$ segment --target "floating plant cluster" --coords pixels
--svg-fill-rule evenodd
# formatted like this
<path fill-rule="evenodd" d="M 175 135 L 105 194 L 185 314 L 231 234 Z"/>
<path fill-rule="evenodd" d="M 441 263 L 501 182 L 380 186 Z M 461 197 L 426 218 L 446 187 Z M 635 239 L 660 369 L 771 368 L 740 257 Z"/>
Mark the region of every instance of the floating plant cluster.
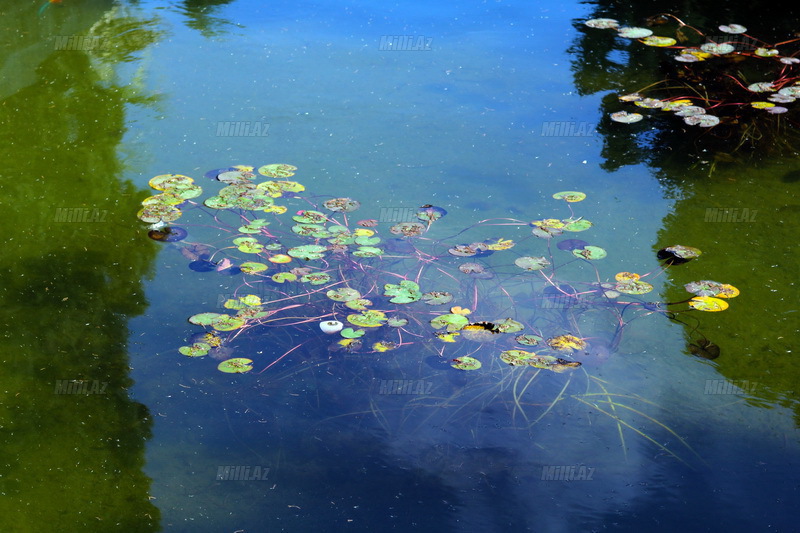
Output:
<path fill-rule="evenodd" d="M 725 120 L 734 125 L 740 119 L 739 112 L 742 108 L 750 108 L 776 115 L 787 113 L 790 105 L 800 96 L 800 84 L 796 70 L 800 60 L 797 49 L 789 54 L 783 46 L 800 41 L 796 38 L 778 43 L 768 43 L 747 34 L 747 28 L 738 24 L 719 25 L 718 29 L 727 39 L 719 35 L 710 37 L 670 14 L 663 14 L 651 19 L 655 25 L 670 20 L 677 22 L 676 38 L 654 35 L 651 29 L 639 27 L 622 27 L 616 19 L 604 18 L 591 19 L 584 23 L 591 28 L 615 30 L 620 37 L 635 40 L 647 46 L 665 48 L 675 51 L 671 60 L 683 65 L 680 76 L 636 92 L 618 97 L 623 102 L 632 103 L 641 109 L 655 109 L 671 112 L 689 125 L 710 128 Z M 759 71 L 769 71 L 771 79 L 745 81 L 742 77 L 743 66 L 741 62 L 747 60 L 757 62 Z M 622 110 L 611 114 L 610 119 L 622 123 L 640 122 L 644 117 L 641 113 Z M 660 97 L 648 96 L 645 92 L 652 87 L 668 95 Z M 710 62 L 717 62 L 720 69 L 698 68 Z M 684 94 L 675 94 L 676 87 Z"/>
<path fill-rule="evenodd" d="M 673 315 L 683 311 L 722 311 L 739 291 L 729 285 L 708 280 L 689 283 L 686 288 L 693 296 L 677 303 L 648 302 L 641 297 L 654 289 L 645 279 L 701 255 L 696 248 L 677 245 L 659 250 L 660 267 L 647 275 L 620 271 L 613 280 L 603 281 L 592 263 L 607 256 L 605 249 L 578 239 L 560 237 L 590 229 L 593 223 L 573 213 L 572 205 L 587 198 L 583 192 L 565 191 L 552 195 L 568 207 L 570 216 L 526 221 L 503 219 L 503 223 L 480 222 L 445 239 L 430 239 L 427 232 L 447 213 L 443 208 L 425 204 L 416 210 L 415 220 L 382 224 L 377 219 L 354 219 L 351 214 L 360 208 L 360 201 L 345 197 L 320 200 L 302 194 L 306 187 L 290 179 L 297 168 L 283 163 L 258 167 L 239 165 L 211 171 L 204 175 L 218 192 L 198 201 L 204 190 L 190 177 L 171 173 L 152 178 L 148 184 L 159 193 L 145 199 L 137 217 L 149 225 L 148 237 L 178 248 L 194 271 L 227 275 L 237 286 L 223 305 L 228 312 L 201 312 L 188 318 L 190 323 L 205 328 L 178 350 L 184 356 L 224 359 L 217 367 L 222 372 L 239 373 L 253 370 L 253 359 L 232 356 L 234 343 L 242 334 L 258 335 L 270 328 L 290 328 L 294 346 L 265 366 L 264 371 L 310 340 L 336 335 L 330 349 L 348 352 L 379 354 L 419 343 L 434 344 L 434 351 L 459 370 L 477 370 L 483 365 L 476 348 L 457 350 L 465 344 L 499 343 L 495 354 L 504 364 L 565 372 L 582 365 L 575 358 L 593 342 L 581 336 L 575 316 L 590 307 L 611 312 L 618 324 L 613 333 L 613 345 L 618 343 L 623 329 L 634 319 L 656 313 Z M 559 305 L 543 306 L 544 323 L 520 316 L 492 316 L 491 298 L 504 297 L 513 304 L 511 285 L 524 285 L 526 297 Z M 219 246 L 189 241 L 193 224 L 173 225 L 188 209 L 213 219 Z M 460 235 L 479 226 L 530 227 L 530 234 L 519 242 L 501 237 L 465 242 Z M 571 262 L 586 262 L 594 269 L 595 281 L 577 282 L 557 279 L 558 269 Z M 712 353 L 715 345 L 705 339 L 696 345 L 698 355 Z M 486 260 L 496 252 L 510 255 L 504 262 Z M 517 252 L 524 247 L 538 248 L 543 256 Z"/>

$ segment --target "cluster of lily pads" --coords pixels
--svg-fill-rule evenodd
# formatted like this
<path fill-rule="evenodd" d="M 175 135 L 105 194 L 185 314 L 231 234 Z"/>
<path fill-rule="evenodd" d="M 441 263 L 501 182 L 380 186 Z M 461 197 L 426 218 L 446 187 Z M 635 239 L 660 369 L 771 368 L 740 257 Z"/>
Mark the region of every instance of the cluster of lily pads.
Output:
<path fill-rule="evenodd" d="M 657 98 L 643 94 L 644 90 L 620 96 L 621 102 L 630 102 L 643 109 L 655 109 L 672 112 L 687 124 L 707 128 L 718 125 L 723 120 L 736 121 L 736 115 L 725 118 L 731 108 L 735 109 L 746 107 L 777 115 L 789 112 L 787 105 L 793 103 L 800 95 L 800 83 L 795 69 L 800 62 L 797 49 L 791 53 L 778 48 L 800 40 L 796 38 L 778 43 L 768 43 L 747 34 L 747 28 L 739 24 L 719 25 L 718 30 L 731 38 L 724 40 L 718 36 L 711 38 L 670 14 L 663 14 L 655 18 L 660 23 L 667 19 L 677 22 L 676 38 L 656 35 L 649 28 L 621 26 L 618 20 L 607 18 L 595 18 L 584 23 L 591 28 L 615 30 L 620 37 L 637 41 L 647 46 L 667 48 L 675 51 L 674 61 L 684 64 L 686 69 L 696 63 L 736 61 L 752 57 L 763 62 L 770 62 L 774 74 L 771 79 L 745 82 L 729 73 L 723 75 L 733 81 L 741 90 L 740 94 L 707 94 L 709 89 L 714 90 L 708 72 L 694 73 L 698 80 L 705 80 L 701 90 L 689 90 L 690 94 L 676 95 L 669 94 L 675 80 L 668 80 L 668 97 Z M 640 122 L 644 117 L 641 113 L 622 110 L 609 115 L 613 121 L 624 123 Z M 706 41 L 698 44 L 678 44 L 679 40 L 683 43 L 694 40 Z M 740 73 L 741 67 L 738 63 L 733 71 Z"/>
<path fill-rule="evenodd" d="M 559 324 L 561 331 L 548 333 L 522 316 L 481 316 L 484 299 L 477 280 L 494 279 L 493 292 L 506 292 L 503 283 L 540 283 L 545 289 L 540 293 L 568 302 L 564 307 L 597 306 L 614 312 L 622 330 L 624 313 L 634 308 L 650 314 L 684 302 L 693 310 L 720 311 L 727 307 L 725 300 L 739 294 L 733 286 L 712 281 L 696 281 L 685 286 L 695 297 L 669 304 L 646 302 L 639 297 L 653 290 L 646 277 L 699 256 L 700 250 L 679 244 L 660 250 L 661 268 L 649 274 L 620 272 L 609 282 L 564 283 L 556 280 L 556 260 L 550 242 L 569 254 L 566 261 L 596 262 L 608 255 L 603 248 L 578 239 L 557 239 L 566 233 L 586 232 L 593 223 L 574 214 L 571 205 L 587 198 L 584 193 L 569 190 L 552 195 L 569 206 L 570 216 L 502 224 L 531 227 L 530 236 L 519 243 L 500 237 L 471 242 L 449 242 L 425 237 L 433 224 L 447 214 L 443 208 L 425 204 L 416 211 L 416 221 L 395 222 L 382 233 L 378 219 L 352 220 L 351 215 L 361 204 L 350 197 L 331 198 L 315 203 L 299 182 L 288 180 L 297 168 L 286 164 L 270 164 L 258 168 L 240 165 L 210 171 L 204 176 L 220 190 L 199 203 L 202 188 L 191 177 L 175 174 L 159 175 L 150 180 L 150 186 L 160 192 L 143 200 L 137 218 L 150 225 L 148 235 L 154 240 L 173 243 L 189 261 L 192 270 L 230 276 L 239 286 L 223 304 L 227 312 L 202 312 L 189 317 L 189 323 L 205 328 L 178 351 L 185 356 L 224 359 L 217 367 L 224 372 L 240 373 L 252 370 L 252 358 L 230 357 L 233 341 L 246 332 L 255 335 L 273 327 L 292 328 L 295 339 L 337 335 L 332 348 L 348 352 L 378 354 L 421 342 L 436 343 L 440 356 L 450 344 L 504 342 L 497 354 L 503 363 L 562 372 L 581 366 L 573 357 L 588 347 L 590 341 L 582 337 L 574 320 Z M 225 243 L 221 248 L 187 241 L 193 224 L 173 225 L 189 209 L 212 217 Z M 515 272 L 498 279 L 485 259 L 492 254 L 521 248 L 527 240 L 548 251 L 543 255 L 516 254 L 505 263 Z M 484 363 L 474 355 L 477 349 L 450 359 L 452 368 L 477 371 Z M 470 280 L 472 290 L 455 294 L 438 285 L 443 280 Z M 445 275 L 434 279 L 427 276 L 428 268 Z"/>

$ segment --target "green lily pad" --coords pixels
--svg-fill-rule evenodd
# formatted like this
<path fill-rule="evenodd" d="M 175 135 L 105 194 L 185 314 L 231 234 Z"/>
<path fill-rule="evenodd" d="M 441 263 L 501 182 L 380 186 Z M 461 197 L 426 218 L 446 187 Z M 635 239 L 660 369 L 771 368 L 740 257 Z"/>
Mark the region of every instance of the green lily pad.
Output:
<path fill-rule="evenodd" d="M 356 236 L 355 239 L 355 243 L 362 246 L 366 247 L 371 246 L 377 244 L 381 242 L 381 238 L 376 236 Z"/>
<path fill-rule="evenodd" d="M 529 346 L 534 346 L 540 344 L 544 339 L 540 336 L 532 334 L 522 334 L 524 335 L 519 335 L 515 337 L 515 341 L 519 344 Z"/>
<path fill-rule="evenodd" d="M 392 234 L 401 235 L 408 237 L 414 237 L 420 235 L 426 231 L 426 227 L 424 224 L 416 222 L 400 222 L 390 227 L 389 230 Z"/>
<path fill-rule="evenodd" d="M 297 234 L 302 236 L 318 238 L 327 238 L 331 236 L 331 233 L 322 225 L 307 223 L 309 224 L 297 224 L 292 227 L 292 231 Z"/>
<path fill-rule="evenodd" d="M 258 172 L 263 175 L 269 177 L 278 177 L 282 178 L 286 177 L 290 177 L 294 175 L 294 171 L 298 169 L 295 166 L 286 164 L 270 164 L 262 166 L 258 170 Z"/>
<path fill-rule="evenodd" d="M 328 221 L 326 215 L 318 211 L 310 210 L 302 210 L 292 217 L 292 219 L 298 222 L 305 224 L 323 224 Z"/>
<path fill-rule="evenodd" d="M 242 327 L 246 324 L 246 320 L 242 317 L 225 315 L 222 315 L 211 324 L 212 328 L 218 331 L 230 331 L 238 329 Z"/>
<path fill-rule="evenodd" d="M 384 284 L 384 296 L 391 296 L 390 302 L 395 303 L 409 303 L 417 301 L 421 298 L 422 294 L 420 292 L 419 287 L 415 282 L 408 280 L 403 280 L 398 284 Z"/>
<path fill-rule="evenodd" d="M 582 366 L 581 363 L 576 361 L 571 361 L 548 355 L 534 355 L 533 357 L 529 358 L 525 361 L 525 364 L 538 368 L 544 369 L 559 373 Z"/>
<path fill-rule="evenodd" d="M 644 118 L 641 114 L 633 112 L 621 111 L 611 113 L 610 117 L 613 121 L 627 124 L 634 123 L 640 121 Z"/>
<path fill-rule="evenodd" d="M 252 234 L 260 233 L 262 228 L 271 224 L 264 219 L 255 219 L 248 224 L 242 226 L 238 228 L 238 231 L 242 233 L 254 233 Z"/>
<path fill-rule="evenodd" d="M 251 371 L 253 368 L 251 359 L 243 358 L 232 358 L 220 363 L 217 368 L 224 373 L 243 373 Z"/>
<path fill-rule="evenodd" d="M 569 218 L 563 221 L 564 223 L 563 230 L 567 231 L 576 232 L 585 231 L 593 226 L 592 222 L 582 218 L 574 219 Z"/>
<path fill-rule="evenodd" d="M 715 55 L 723 55 L 731 53 L 735 51 L 735 46 L 725 43 L 718 43 L 711 42 L 703 44 L 699 48 L 704 52 Z"/>
<path fill-rule="evenodd" d="M 639 39 L 651 36 L 653 32 L 649 29 L 638 27 L 619 27 L 618 30 L 618 34 L 620 37 L 634 39 Z"/>
<path fill-rule="evenodd" d="M 619 282 L 615 285 L 615 289 L 617 292 L 634 295 L 646 294 L 653 290 L 653 286 L 645 281 L 637 280 L 628 280 L 630 281 Z"/>
<path fill-rule="evenodd" d="M 299 280 L 304 283 L 308 283 L 312 285 L 320 285 L 328 283 L 331 279 L 330 275 L 324 272 L 317 273 L 313 273 L 304 275 Z"/>
<path fill-rule="evenodd" d="M 590 27 L 598 29 L 615 29 L 619 27 L 619 23 L 616 19 L 606 18 L 598 18 L 594 19 L 586 20 L 585 24 Z"/>
<path fill-rule="evenodd" d="M 317 245 L 304 245 L 291 248 L 286 252 L 289 256 L 305 260 L 310 260 L 321 259 L 324 255 L 326 248 L 325 246 Z"/>
<path fill-rule="evenodd" d="M 359 202 L 350 198 L 335 198 L 324 201 L 323 205 L 328 209 L 335 212 L 351 212 L 357 210 L 360 206 Z"/>
<path fill-rule="evenodd" d="M 480 361 L 472 357 L 466 356 L 456 358 L 451 361 L 451 366 L 457 369 L 462 370 L 475 370 L 480 369 L 482 365 Z"/>
<path fill-rule="evenodd" d="M 206 199 L 203 203 L 208 207 L 213 209 L 217 209 L 221 210 L 233 207 L 228 198 L 226 198 L 219 196 L 213 196 Z"/>
<path fill-rule="evenodd" d="M 196 325 L 209 326 L 214 322 L 220 319 L 220 317 L 229 316 L 224 314 L 209 312 L 202 313 L 196 314 L 188 318 L 189 322 Z"/>
<path fill-rule="evenodd" d="M 353 328 L 349 327 L 341 330 L 340 334 L 342 337 L 352 339 L 362 337 L 366 332 L 362 329 L 354 330 Z"/>
<path fill-rule="evenodd" d="M 361 298 L 361 294 L 356 290 L 351 288 L 343 287 L 327 291 L 326 296 L 332 300 L 339 302 L 345 302 Z"/>
<path fill-rule="evenodd" d="M 240 237 L 233 240 L 233 244 L 237 246 L 239 250 L 245 253 L 251 253 L 255 254 L 259 253 L 263 251 L 263 245 L 258 242 L 258 240 L 252 237 Z"/>
<path fill-rule="evenodd" d="M 365 310 L 374 303 L 367 299 L 363 298 L 357 298 L 359 299 L 350 300 L 345 302 L 345 306 L 351 309 L 356 310 Z"/>
<path fill-rule="evenodd" d="M 184 355 L 191 357 L 196 357 L 203 356 L 207 354 L 211 348 L 211 346 L 205 343 L 199 342 L 189 346 L 182 346 L 179 348 L 179 352 Z"/>
<path fill-rule="evenodd" d="M 137 214 L 137 217 L 144 222 L 149 223 L 156 223 L 161 222 L 168 223 L 177 220 L 182 214 L 181 210 L 173 206 L 156 204 L 143 207 Z"/>
<path fill-rule="evenodd" d="M 431 325 L 436 329 L 447 328 L 447 331 L 456 331 L 462 328 L 468 324 L 470 320 L 465 316 L 451 313 L 438 316 L 430 321 Z"/>
<path fill-rule="evenodd" d="M 540 270 L 551 264 L 544 256 L 540 257 L 523 256 L 515 259 L 514 264 L 520 268 L 529 271 L 533 271 Z"/>
<path fill-rule="evenodd" d="M 579 202 L 586 198 L 586 194 L 581 192 L 573 191 L 564 191 L 553 194 L 553 198 L 559 200 L 564 200 L 570 203 Z"/>
<path fill-rule="evenodd" d="M 583 248 L 573 250 L 572 252 L 576 257 L 583 258 L 589 260 L 598 260 L 604 258 L 607 254 L 605 250 L 599 247 L 590 245 Z"/>
<path fill-rule="evenodd" d="M 423 293 L 421 300 L 425 303 L 429 305 L 441 305 L 449 303 L 453 300 L 453 295 L 447 292 L 435 291 Z"/>
<path fill-rule="evenodd" d="M 404 318 L 396 317 L 389 317 L 387 321 L 387 325 L 393 327 L 402 327 L 408 324 L 408 320 Z"/>
<path fill-rule="evenodd" d="M 353 252 L 353 256 L 366 258 L 369 257 L 376 257 L 381 255 L 385 252 L 382 249 L 374 247 L 368 246 L 361 246 Z"/>
<path fill-rule="evenodd" d="M 498 331 L 501 333 L 515 333 L 524 329 L 524 325 L 517 321 L 510 318 L 507 318 L 501 321 L 494 322 Z"/>
<path fill-rule="evenodd" d="M 248 274 L 253 274 L 258 273 L 264 271 L 268 269 L 268 265 L 258 262 L 245 262 L 238 266 L 242 272 Z"/>
<path fill-rule="evenodd" d="M 192 185 L 194 181 L 192 177 L 176 174 L 165 174 L 163 175 L 155 176 L 154 178 L 150 179 L 148 183 L 150 187 L 157 190 L 164 191 L 178 187 Z"/>
<path fill-rule="evenodd" d="M 352 324 L 359 327 L 380 327 L 386 319 L 385 313 L 375 310 L 367 310 L 357 314 L 351 314 L 347 316 L 347 320 Z"/>
<path fill-rule="evenodd" d="M 500 359 L 507 364 L 514 366 L 524 365 L 531 358 L 535 356 L 535 353 L 526 351 L 524 350 L 513 349 L 509 350 L 506 350 L 500 353 Z"/>
<path fill-rule="evenodd" d="M 272 275 L 271 278 L 272 280 L 278 283 L 283 283 L 287 281 L 296 281 L 298 277 L 296 274 L 289 272 L 282 272 Z"/>

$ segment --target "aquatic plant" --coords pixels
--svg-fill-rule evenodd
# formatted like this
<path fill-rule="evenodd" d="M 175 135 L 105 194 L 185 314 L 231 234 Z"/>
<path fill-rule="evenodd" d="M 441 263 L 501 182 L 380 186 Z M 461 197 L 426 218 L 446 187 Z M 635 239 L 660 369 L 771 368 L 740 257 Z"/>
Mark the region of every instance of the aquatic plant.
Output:
<path fill-rule="evenodd" d="M 786 138 L 796 123 L 796 111 L 792 111 L 793 104 L 800 95 L 800 78 L 797 73 L 800 49 L 789 50 L 789 45 L 799 42 L 799 37 L 772 44 L 748 34 L 747 28 L 739 24 L 719 24 L 717 35 L 711 35 L 687 24 L 672 14 L 663 13 L 647 19 L 647 26 L 660 27 L 658 36 L 650 28 L 622 26 L 619 21 L 609 18 L 594 18 L 584 23 L 591 28 L 616 31 L 619 37 L 670 51 L 671 57 L 665 57 L 667 76 L 662 81 L 619 96 L 620 103 L 637 106 L 637 111 L 625 109 L 610 113 L 610 120 L 628 125 L 641 121 L 652 114 L 668 112 L 687 125 L 714 129 L 713 135 L 728 139 L 737 137 L 731 153 L 747 143 L 771 148 L 777 145 L 791 145 Z"/>
<path fill-rule="evenodd" d="M 587 198 L 583 192 L 563 191 L 551 195 L 568 213 L 530 221 L 511 219 L 482 220 L 445 238 L 431 236 L 448 212 L 429 203 L 417 208 L 414 220 L 383 222 L 352 217 L 362 204 L 349 197 L 323 198 L 306 195 L 302 183 L 288 180 L 297 169 L 293 165 L 275 164 L 258 167 L 239 165 L 207 172 L 208 188 L 217 190 L 200 202 L 203 189 L 189 176 L 170 174 L 153 177 L 149 184 L 160 193 L 144 199 L 137 217 L 148 225 L 149 237 L 181 251 L 191 270 L 216 274 L 231 288 L 222 310 L 202 311 L 187 318 L 189 322 L 204 329 L 176 350 L 185 357 L 222 359 L 217 368 L 226 374 L 251 372 L 258 354 L 232 355 L 250 339 L 268 338 L 278 344 L 275 331 L 283 332 L 283 351 L 257 363 L 263 373 L 308 345 L 327 344 L 333 356 L 295 370 L 290 375 L 354 356 L 364 356 L 362 368 L 388 351 L 420 367 L 424 363 L 441 371 L 482 375 L 484 386 L 454 390 L 450 396 L 428 397 L 409 403 L 401 425 L 435 416 L 414 411 L 435 405 L 445 424 L 476 415 L 466 404 L 487 405 L 509 392 L 511 417 L 529 429 L 567 397 L 595 407 L 619 426 L 645 433 L 619 412 L 647 416 L 606 389 L 593 393 L 588 386 L 582 393 L 568 394 L 573 374 L 586 359 L 613 357 L 629 325 L 654 314 L 677 320 L 689 313 L 723 311 L 739 291 L 731 285 L 705 279 L 685 285 L 690 296 L 678 302 L 654 302 L 645 298 L 654 288 L 648 280 L 701 256 L 701 250 L 683 244 L 659 249 L 660 266 L 650 273 L 618 272 L 613 279 L 602 279 L 595 263 L 608 256 L 603 247 L 569 236 L 592 229 L 592 222 L 574 212 L 573 206 Z M 533 382 L 544 371 L 569 374 L 560 391 L 546 402 L 529 400 Z M 609 329 L 584 336 L 581 318 L 596 311 L 608 317 Z M 566 265 L 588 267 L 588 280 L 562 280 Z M 703 358 L 714 353 L 714 344 L 704 337 L 688 349 Z M 173 224 L 187 211 L 214 221 L 212 225 L 191 221 L 180 227 Z M 215 227 L 214 243 L 192 242 L 192 232 Z M 507 228 L 530 231 L 518 241 L 494 233 Z M 370 411 L 386 424 L 388 413 L 371 400 Z M 628 394 L 627 399 L 639 403 L 647 401 Z"/>

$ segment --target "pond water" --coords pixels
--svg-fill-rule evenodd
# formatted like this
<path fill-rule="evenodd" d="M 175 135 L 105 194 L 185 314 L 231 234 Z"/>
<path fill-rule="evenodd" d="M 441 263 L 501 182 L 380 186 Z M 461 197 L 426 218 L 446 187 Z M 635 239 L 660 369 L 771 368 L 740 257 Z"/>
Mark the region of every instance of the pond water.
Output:
<path fill-rule="evenodd" d="M 572 2 L 544 6 L 520 1 L 452 4 L 300 3 L 267 6 L 253 0 L 167 1 L 42 0 L 40 4 L 0 8 L 4 22 L 0 113 L 4 142 L 0 202 L 6 214 L 0 425 L 6 450 L 0 468 L 0 531 L 167 531 L 713 531 L 796 531 L 799 465 L 796 253 L 798 162 L 795 152 L 735 151 L 736 139 L 712 143 L 690 128 L 656 121 L 633 131 L 606 116 L 619 108 L 616 97 L 659 80 L 670 52 L 595 33 L 583 21 L 604 15 L 635 26 L 662 9 L 647 3 L 630 6 Z M 274 198 L 288 213 L 268 213 L 270 232 L 298 246 L 290 216 L 341 196 L 360 201 L 359 211 L 327 214 L 354 230 L 359 219 L 375 219 L 385 256 L 356 259 L 347 251 L 320 259 L 269 265 L 268 275 L 294 267 L 321 268 L 372 300 L 375 308 L 410 321 L 403 328 L 367 327 L 359 349 L 347 350 L 317 323 L 358 313 L 324 296 L 328 288 L 239 273 L 236 266 L 257 256 L 234 250 L 240 215 L 201 206 L 223 188 L 212 169 L 290 164 L 304 191 Z M 154 175 L 190 175 L 204 193 L 181 205 L 185 241 L 155 242 L 137 216 Z M 187 320 L 200 312 L 235 314 L 223 303 L 247 294 L 258 295 L 275 315 L 237 332 L 219 332 L 227 341 L 216 354 L 189 358 L 178 351 L 208 329 Z M 722 17 L 711 4 L 677 16 L 713 31 L 719 23 L 743 22 L 770 43 L 792 38 L 783 21 L 733 5 Z M 700 279 L 729 283 L 742 292 L 723 313 L 671 313 L 651 302 L 685 302 L 684 284 Z M 467 307 L 486 340 L 437 338 L 429 321 L 454 306 Z M 415 279 L 423 291 L 447 291 L 455 298 L 445 305 L 388 302 L 383 286 Z M 648 273 L 653 292 L 605 299 L 593 291 L 620 272 Z M 560 372 L 502 362 L 501 351 L 531 350 L 583 364 Z M 546 239 L 532 235 L 531 221 L 573 216 L 592 221 L 591 228 Z M 389 231 L 393 225 L 414 220 L 424 204 L 447 210 L 419 237 L 403 238 Z M 660 249 L 679 244 L 703 250 L 700 258 L 661 270 Z M 606 258 L 579 260 L 563 242 L 570 237 L 605 249 Z M 568 334 L 586 340 L 575 352 L 549 350 L 545 339 Z M 448 249 L 481 241 L 498 245 L 493 253 L 461 258 Z M 232 375 L 216 369 L 228 357 L 250 358 L 254 370 Z M 798 110 L 779 116 L 780 142 L 793 143 Z M 515 259 L 545 256 L 552 264 L 540 271 L 524 271 Z M 572 204 L 552 197 L 560 191 L 583 191 L 587 199 Z M 478 370 L 455 369 L 452 361 L 471 356 L 483 363 Z M 212 270 L 198 271 L 188 265 L 214 252 Z M 486 276 L 463 273 L 458 267 L 471 261 L 487 269 Z M 517 334 L 541 335 L 540 346 L 519 344 Z M 506 318 L 518 322 L 523 331 L 496 332 Z M 709 346 L 720 349 L 714 360 L 694 355 Z M 400 344 L 388 352 L 373 348 L 377 340 Z"/>

